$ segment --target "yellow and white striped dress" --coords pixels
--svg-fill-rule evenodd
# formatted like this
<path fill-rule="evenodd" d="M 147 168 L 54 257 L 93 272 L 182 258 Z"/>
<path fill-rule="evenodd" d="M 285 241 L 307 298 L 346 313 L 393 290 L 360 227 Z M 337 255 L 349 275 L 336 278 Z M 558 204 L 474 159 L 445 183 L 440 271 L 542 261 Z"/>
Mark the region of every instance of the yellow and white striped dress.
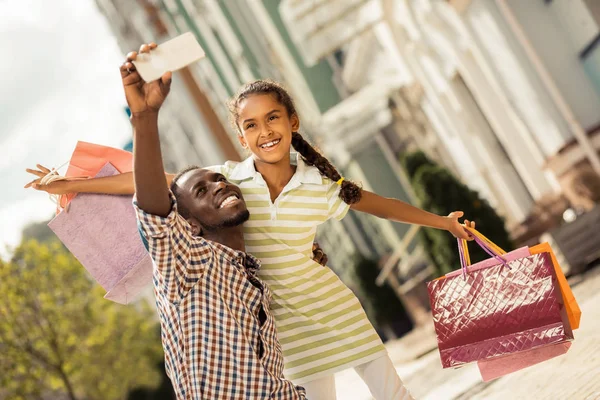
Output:
<path fill-rule="evenodd" d="M 244 226 L 246 251 L 259 259 L 262 265 L 258 276 L 270 286 L 273 296 L 271 309 L 275 317 L 278 335 L 283 349 L 285 364 L 285 376 L 297 384 L 317 379 L 373 360 L 385 354 L 386 350 L 355 296 L 329 268 L 320 265 L 312 260 L 312 248 L 317 226 L 331 218 L 342 219 L 350 207 L 339 198 L 339 186 L 327 178 L 323 177 L 315 167 L 308 166 L 297 156 L 296 161 L 297 171 L 273 204 L 270 199 L 268 188 L 263 178 L 255 169 L 252 157 L 240 163 L 228 162 L 222 166 L 209 168 L 225 175 L 229 181 L 240 187 L 250 212 L 250 219 Z"/>

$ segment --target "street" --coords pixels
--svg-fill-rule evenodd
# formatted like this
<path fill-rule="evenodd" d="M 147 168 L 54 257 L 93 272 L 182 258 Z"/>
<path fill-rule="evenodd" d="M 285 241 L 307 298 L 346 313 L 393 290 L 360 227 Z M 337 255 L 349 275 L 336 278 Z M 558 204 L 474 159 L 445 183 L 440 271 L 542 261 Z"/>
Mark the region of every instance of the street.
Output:
<path fill-rule="evenodd" d="M 567 354 L 491 382 L 483 383 L 475 364 L 471 364 L 459 369 L 442 370 L 437 349 L 428 352 L 424 355 L 408 362 L 401 354 L 412 348 L 418 347 L 418 343 L 412 342 L 407 346 L 405 337 L 386 345 L 400 375 L 416 399 L 425 400 L 478 400 L 514 399 L 541 400 L 545 399 L 596 400 L 600 398 L 600 323 L 600 269 L 597 267 L 582 276 L 569 280 L 582 311 L 581 327 L 575 331 L 575 339 Z M 336 375 L 337 393 L 339 399 L 349 399 L 364 400 L 372 399 L 367 388 L 354 371 L 348 370 Z M 427 334 L 422 334 L 419 340 L 430 349 L 434 340 L 430 329 Z"/>

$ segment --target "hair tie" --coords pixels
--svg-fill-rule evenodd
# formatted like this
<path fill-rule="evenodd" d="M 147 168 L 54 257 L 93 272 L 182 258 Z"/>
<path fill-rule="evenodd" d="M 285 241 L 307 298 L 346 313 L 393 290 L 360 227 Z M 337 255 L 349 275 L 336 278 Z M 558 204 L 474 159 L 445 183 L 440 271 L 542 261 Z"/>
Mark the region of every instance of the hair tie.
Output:
<path fill-rule="evenodd" d="M 343 181 L 346 180 L 342 177 L 335 183 L 340 186 L 341 186 Z"/>

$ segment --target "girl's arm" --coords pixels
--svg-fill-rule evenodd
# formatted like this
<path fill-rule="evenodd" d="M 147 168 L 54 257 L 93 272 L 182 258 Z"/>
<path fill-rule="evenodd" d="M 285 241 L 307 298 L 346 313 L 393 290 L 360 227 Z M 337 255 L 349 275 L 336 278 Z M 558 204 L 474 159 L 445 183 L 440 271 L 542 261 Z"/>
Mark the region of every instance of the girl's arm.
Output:
<path fill-rule="evenodd" d="M 42 184 L 41 180 L 50 170 L 38 164 L 36 169 L 28 169 L 25 171 L 39 177 L 25 186 L 25 188 L 31 187 L 38 190 L 58 195 L 74 193 L 97 193 L 123 195 L 133 195 L 135 191 L 134 185 L 133 172 L 128 172 L 106 177 L 85 179 L 75 178 L 61 181 L 57 181 L 47 184 Z M 166 178 L 169 186 L 175 175 L 166 173 Z"/>
<path fill-rule="evenodd" d="M 468 240 L 470 236 L 458 219 L 462 217 L 464 213 L 461 211 L 456 211 L 445 217 L 430 213 L 421 209 L 399 200 L 380 196 L 371 192 L 363 190 L 361 201 L 351 205 L 351 209 L 367 213 L 382 218 L 397 222 L 419 225 L 429 227 L 446 230 L 452 233 L 455 237 Z M 470 226 L 469 220 L 464 222 Z"/>

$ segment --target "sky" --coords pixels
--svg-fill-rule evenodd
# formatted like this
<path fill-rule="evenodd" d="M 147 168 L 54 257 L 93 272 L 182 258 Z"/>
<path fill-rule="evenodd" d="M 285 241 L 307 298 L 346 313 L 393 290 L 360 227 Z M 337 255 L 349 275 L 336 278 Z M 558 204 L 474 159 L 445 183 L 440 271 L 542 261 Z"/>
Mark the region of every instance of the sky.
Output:
<path fill-rule="evenodd" d="M 25 169 L 39 163 L 49 167 L 58 167 L 68 160 L 78 140 L 118 147 L 124 146 L 131 138 L 131 130 L 124 108 L 126 104 L 118 70 L 123 56 L 107 22 L 92 0 L 1 0 L 0 5 L 0 133 L 0 182 L 3 188 L 0 203 L 0 256 L 5 257 L 9 254 L 9 247 L 19 244 L 22 228 L 30 222 L 47 220 L 52 217 L 55 206 L 46 194 L 32 189 L 23 189 L 23 185 L 31 180 Z"/>

